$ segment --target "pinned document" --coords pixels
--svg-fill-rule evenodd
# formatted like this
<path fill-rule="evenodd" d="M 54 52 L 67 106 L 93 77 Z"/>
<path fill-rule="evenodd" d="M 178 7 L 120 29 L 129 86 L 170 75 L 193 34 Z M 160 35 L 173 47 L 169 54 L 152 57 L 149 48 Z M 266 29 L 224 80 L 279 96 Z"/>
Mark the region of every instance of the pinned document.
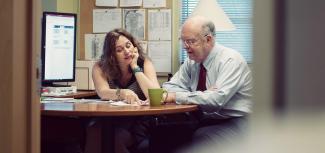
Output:
<path fill-rule="evenodd" d="M 124 9 L 123 15 L 124 25 L 125 30 L 129 32 L 139 40 L 144 40 L 145 38 L 145 10 L 143 9 Z"/>
<path fill-rule="evenodd" d="M 143 0 L 143 8 L 159 8 L 166 7 L 166 0 Z"/>
<path fill-rule="evenodd" d="M 171 27 L 171 10 L 169 9 L 163 9 L 159 10 L 149 10 L 148 13 L 148 40 L 171 40 L 171 32 L 172 34 Z"/>
<path fill-rule="evenodd" d="M 121 24 L 122 19 L 121 18 L 121 9 L 94 9 L 93 12 L 93 32 L 96 33 L 105 33 L 110 31 L 116 28 L 120 28 L 122 27 Z"/>
<path fill-rule="evenodd" d="M 102 6 L 113 7 L 117 7 L 118 5 L 118 0 L 96 0 L 96 1 L 95 5 L 98 6 Z"/>
<path fill-rule="evenodd" d="M 171 57 L 172 59 L 171 50 L 171 41 L 148 41 L 148 54 L 152 61 L 155 68 L 157 72 L 171 72 Z"/>
<path fill-rule="evenodd" d="M 102 56 L 103 50 L 104 42 L 106 34 L 85 34 L 85 59 L 88 60 L 96 60 L 100 59 L 101 54 Z"/>
<path fill-rule="evenodd" d="M 135 7 L 142 6 L 142 0 L 120 0 L 120 7 Z"/>

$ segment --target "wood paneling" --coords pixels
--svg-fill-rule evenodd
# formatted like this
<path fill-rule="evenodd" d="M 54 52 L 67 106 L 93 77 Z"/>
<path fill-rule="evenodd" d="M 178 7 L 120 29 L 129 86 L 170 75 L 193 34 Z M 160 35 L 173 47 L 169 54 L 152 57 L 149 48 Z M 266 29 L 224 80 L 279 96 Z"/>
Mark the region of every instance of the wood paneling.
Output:
<path fill-rule="evenodd" d="M 0 91 L 1 102 L 0 111 L 0 117 L 1 121 L 0 128 L 0 152 L 7 153 L 39 153 L 39 138 L 37 132 L 39 132 L 39 121 L 35 115 L 39 115 L 39 103 L 37 103 L 36 85 L 35 70 L 37 61 L 34 62 L 36 49 L 34 45 L 38 43 L 34 43 L 38 34 L 32 26 L 40 23 L 38 16 L 34 16 L 34 11 L 41 11 L 40 2 L 36 0 L 29 1 L 25 0 L 3 0 L 1 3 L 0 16 L 1 26 L 0 30 L 1 34 L 0 43 L 0 63 L 1 67 L 0 84 L 1 82 Z M 35 103 L 31 102 L 35 99 Z"/>

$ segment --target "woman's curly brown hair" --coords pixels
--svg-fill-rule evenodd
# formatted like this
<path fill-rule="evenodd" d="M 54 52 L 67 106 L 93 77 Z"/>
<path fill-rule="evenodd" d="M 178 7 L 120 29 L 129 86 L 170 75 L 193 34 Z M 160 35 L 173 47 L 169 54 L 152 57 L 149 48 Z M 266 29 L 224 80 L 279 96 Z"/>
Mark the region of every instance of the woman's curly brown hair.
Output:
<path fill-rule="evenodd" d="M 141 46 L 138 42 L 130 33 L 123 29 L 115 29 L 111 31 L 106 35 L 103 48 L 103 52 L 99 61 L 98 60 L 98 64 L 101 69 L 106 77 L 111 80 L 116 80 L 121 79 L 122 75 L 116 56 L 116 43 L 121 35 L 122 36 L 123 36 L 130 40 L 134 47 L 137 47 L 139 55 L 139 57 L 137 63 L 141 68 L 143 68 L 145 57 L 143 50 Z M 129 71 L 132 72 L 131 68 L 129 66 Z"/>

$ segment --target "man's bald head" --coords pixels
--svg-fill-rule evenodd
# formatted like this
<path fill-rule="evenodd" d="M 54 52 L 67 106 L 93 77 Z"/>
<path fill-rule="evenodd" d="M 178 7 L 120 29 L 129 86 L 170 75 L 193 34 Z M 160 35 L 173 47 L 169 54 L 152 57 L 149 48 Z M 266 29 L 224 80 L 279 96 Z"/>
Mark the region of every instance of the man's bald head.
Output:
<path fill-rule="evenodd" d="M 183 25 L 182 30 L 186 29 L 195 32 L 201 33 L 202 35 L 211 34 L 213 36 L 215 36 L 215 26 L 212 21 L 210 21 L 206 18 L 202 16 L 195 16 L 188 18 Z M 198 28 L 199 27 L 201 28 Z"/>
<path fill-rule="evenodd" d="M 214 32 L 215 31 L 213 22 L 212 22 L 201 16 L 193 16 L 186 20 L 186 21 L 183 25 L 181 33 L 181 38 L 183 42 L 183 46 L 187 51 L 189 58 L 194 61 L 199 63 L 204 61 L 207 57 L 214 46 L 215 43 Z"/>

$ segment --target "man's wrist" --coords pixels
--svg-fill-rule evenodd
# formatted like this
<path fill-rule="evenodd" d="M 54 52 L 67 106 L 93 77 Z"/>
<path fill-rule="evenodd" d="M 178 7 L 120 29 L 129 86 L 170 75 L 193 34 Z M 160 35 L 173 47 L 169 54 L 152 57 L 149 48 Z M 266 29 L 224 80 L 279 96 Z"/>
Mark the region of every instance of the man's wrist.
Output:
<path fill-rule="evenodd" d="M 167 97 L 166 98 L 165 102 L 168 103 L 175 103 L 176 101 L 176 93 L 174 92 L 169 92 Z"/>

